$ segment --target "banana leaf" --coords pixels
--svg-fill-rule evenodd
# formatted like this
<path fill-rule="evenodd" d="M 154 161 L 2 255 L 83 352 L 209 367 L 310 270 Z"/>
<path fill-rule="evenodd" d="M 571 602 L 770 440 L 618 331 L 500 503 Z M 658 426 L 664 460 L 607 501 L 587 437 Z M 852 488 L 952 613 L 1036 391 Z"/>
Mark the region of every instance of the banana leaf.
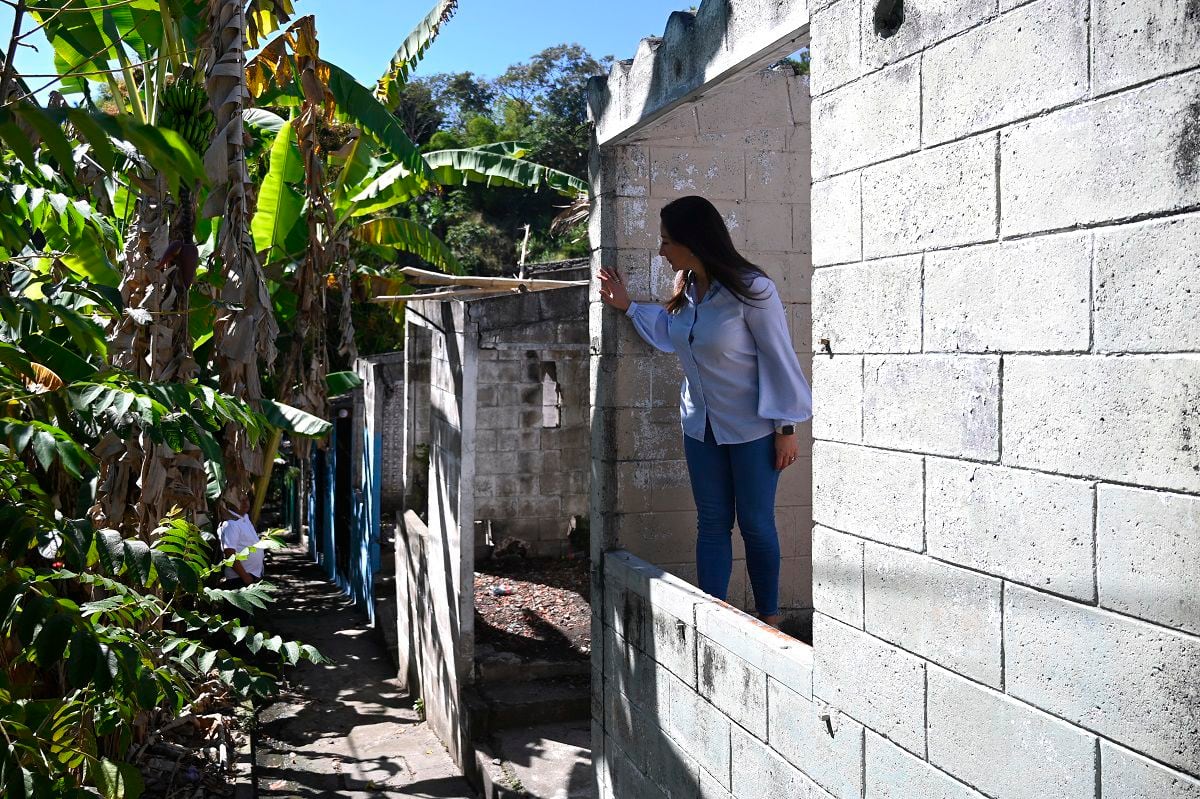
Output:
<path fill-rule="evenodd" d="M 445 272 L 453 274 L 463 274 L 464 270 L 448 246 L 429 229 L 411 220 L 395 217 L 384 217 L 367 221 L 354 227 L 351 232 L 354 238 L 367 244 L 388 247 L 417 255 L 431 265 Z"/>

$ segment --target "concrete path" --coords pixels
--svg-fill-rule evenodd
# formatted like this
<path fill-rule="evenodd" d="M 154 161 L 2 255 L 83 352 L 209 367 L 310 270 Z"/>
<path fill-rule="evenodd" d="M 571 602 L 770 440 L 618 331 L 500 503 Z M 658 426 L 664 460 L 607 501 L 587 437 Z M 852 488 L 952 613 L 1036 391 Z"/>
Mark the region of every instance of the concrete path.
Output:
<path fill-rule="evenodd" d="M 290 690 L 260 711 L 256 758 L 259 797 L 277 799 L 312 799 L 316 797 L 472 799 L 476 797 L 428 726 L 419 721 L 411 700 L 399 687 L 379 633 L 368 626 L 366 619 L 321 573 L 301 547 L 272 552 L 267 578 L 280 587 L 279 600 L 265 615 L 264 626 L 286 638 L 314 645 L 333 663 L 320 665 L 305 663 L 290 672 Z"/>

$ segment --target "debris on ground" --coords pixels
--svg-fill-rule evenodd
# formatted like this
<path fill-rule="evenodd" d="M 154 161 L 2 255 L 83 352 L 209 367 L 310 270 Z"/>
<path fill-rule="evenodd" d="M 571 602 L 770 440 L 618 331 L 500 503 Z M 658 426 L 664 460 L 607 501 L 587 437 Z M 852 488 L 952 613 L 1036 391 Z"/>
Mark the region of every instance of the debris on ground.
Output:
<path fill-rule="evenodd" d="M 476 562 L 480 571 L 475 572 L 475 645 L 522 656 L 552 660 L 572 660 L 587 657 L 591 647 L 591 613 L 589 603 L 589 561 L 585 559 L 525 558 L 517 560 Z"/>
<path fill-rule="evenodd" d="M 131 761 L 137 765 L 142 773 L 145 789 L 141 796 L 145 799 L 199 799 L 233 796 L 238 777 L 231 772 L 238 759 L 238 750 L 245 744 L 248 732 L 244 729 L 248 715 L 227 687 L 215 678 L 201 686 L 200 694 L 178 717 L 166 722 L 135 748 Z"/>

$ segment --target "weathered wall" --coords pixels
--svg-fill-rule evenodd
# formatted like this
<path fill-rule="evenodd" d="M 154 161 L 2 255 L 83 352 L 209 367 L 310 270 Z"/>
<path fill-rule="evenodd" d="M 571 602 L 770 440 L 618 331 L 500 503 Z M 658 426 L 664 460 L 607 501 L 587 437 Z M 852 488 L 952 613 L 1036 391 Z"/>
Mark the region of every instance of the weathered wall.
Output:
<path fill-rule="evenodd" d="M 396 550 L 401 672 L 415 678 L 428 720 L 457 763 L 462 764 L 472 751 L 468 745 L 462 690 L 471 677 L 473 666 L 473 520 L 474 440 L 477 363 L 474 346 L 467 342 L 467 322 L 462 304 L 425 302 L 411 304 L 407 318 L 406 344 L 415 343 L 414 352 L 422 352 L 421 338 L 430 344 L 428 502 L 424 521 L 414 512 L 407 513 L 397 531 Z M 409 409 L 420 413 L 421 407 L 414 398 Z"/>
<path fill-rule="evenodd" d="M 814 692 L 865 726 L 867 795 L 895 795 L 899 785 L 935 782 L 960 796 L 1027 797 L 1191 797 L 1199 794 L 1200 744 L 1200 604 L 1200 454 L 1192 438 L 1200 414 L 1197 281 L 1200 187 L 1196 131 L 1200 129 L 1200 28 L 1185 23 L 1183 3 L 1043 0 L 1025 4 L 906 4 L 906 21 L 890 39 L 876 35 L 870 2 L 842 0 L 813 12 L 814 338 L 829 338 L 834 355 L 816 359 L 814 476 L 816 607 Z"/>
<path fill-rule="evenodd" d="M 592 177 L 599 208 L 593 219 L 594 261 L 619 268 L 635 301 L 662 302 L 670 295 L 674 273 L 658 253 L 660 209 L 674 198 L 697 193 L 711 199 L 725 217 L 736 247 L 774 278 L 788 312 L 789 325 L 806 374 L 811 373 L 810 339 L 809 114 L 807 78 L 784 69 L 751 74 L 676 110 L 617 145 L 606 147 Z M 695 511 L 683 451 L 678 409 L 681 374 L 676 355 L 656 352 L 639 338 L 630 322 L 592 297 L 593 347 L 601 353 L 594 361 L 599 468 L 605 472 L 593 527 L 601 529 L 606 540 L 694 582 Z M 783 608 L 811 608 L 811 433 L 808 424 L 800 426 L 801 458 L 782 475 L 776 503 L 782 555 L 780 602 Z M 739 607 L 752 606 L 740 534 L 735 532 L 735 567 L 728 600 Z"/>
<path fill-rule="evenodd" d="M 490 521 L 495 543 L 510 535 L 528 542 L 532 555 L 564 556 L 571 517 L 588 515 L 589 453 L 587 316 L 586 286 L 477 300 L 468 304 L 468 313 L 478 332 L 478 428 L 475 435 L 475 518 Z M 538 277 L 567 280 L 587 278 L 586 263 L 582 269 L 549 273 Z"/>
<path fill-rule="evenodd" d="M 622 553 L 596 553 L 600 595 L 594 745 L 603 796 L 795 796 L 879 799 L 1194 799 L 1200 795 L 1200 610 L 1200 459 L 1194 437 L 1200 414 L 1196 254 L 1200 240 L 1200 36 L 1185 2 L 906 2 L 899 30 L 880 36 L 871 0 L 838 0 L 812 9 L 813 340 L 829 339 L 831 351 L 814 362 L 814 643 L 811 674 L 795 663 L 779 670 L 779 649 L 746 617 L 704 630 L 709 607 Z M 634 197 L 613 188 L 601 194 L 596 233 L 608 241 L 640 223 Z M 595 312 L 594 347 L 613 356 L 631 353 L 621 331 Z M 623 494 L 596 492 L 597 507 L 617 520 L 609 545 L 625 545 Z M 598 174 L 620 165 L 625 139 L 610 127 Z M 600 400 L 637 372 L 615 367 L 595 382 Z M 593 439 L 600 464 L 612 456 L 616 418 Z"/>

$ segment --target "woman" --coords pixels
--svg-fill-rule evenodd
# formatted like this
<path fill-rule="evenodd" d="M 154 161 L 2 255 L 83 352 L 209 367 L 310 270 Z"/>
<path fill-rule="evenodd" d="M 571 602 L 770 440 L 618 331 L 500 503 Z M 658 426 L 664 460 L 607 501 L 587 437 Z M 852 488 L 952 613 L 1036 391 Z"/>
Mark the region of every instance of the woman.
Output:
<path fill-rule="evenodd" d="M 718 598 L 725 599 L 732 570 L 732 529 L 735 513 L 745 544 L 747 566 L 759 619 L 776 627 L 779 622 L 778 594 L 780 551 L 774 513 L 779 474 L 797 460 L 796 424 L 811 418 L 811 393 L 791 344 L 783 306 L 773 281 L 736 251 L 721 215 L 707 199 L 691 195 L 674 201 L 661 209 L 660 254 L 676 272 L 674 293 L 665 306 L 631 302 L 621 276 L 615 269 L 600 268 L 601 300 L 628 314 L 639 334 L 653 347 L 678 354 L 684 373 L 680 402 L 685 454 L 698 515 L 696 554 L 699 588 Z"/>

